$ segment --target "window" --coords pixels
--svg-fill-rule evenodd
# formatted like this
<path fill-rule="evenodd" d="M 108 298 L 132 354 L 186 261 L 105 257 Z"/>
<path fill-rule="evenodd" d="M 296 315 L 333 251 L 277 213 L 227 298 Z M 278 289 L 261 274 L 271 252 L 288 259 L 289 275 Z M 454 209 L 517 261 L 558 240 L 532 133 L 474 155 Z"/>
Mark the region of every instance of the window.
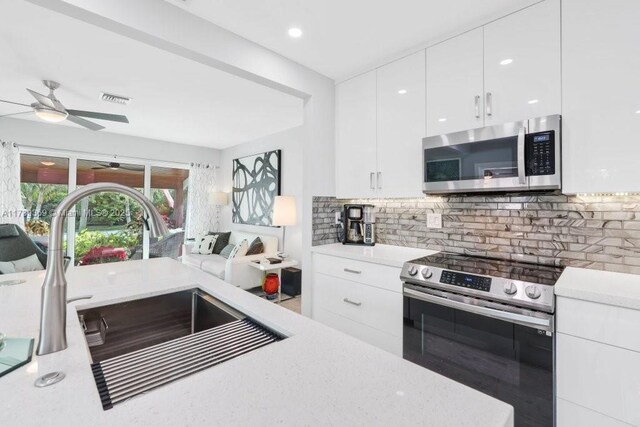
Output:
<path fill-rule="evenodd" d="M 52 217 L 55 209 L 61 200 L 68 194 L 69 170 L 69 162 L 67 158 L 22 154 L 21 159 L 21 194 L 23 206 L 25 210 L 25 231 L 41 248 L 46 249 Z"/>

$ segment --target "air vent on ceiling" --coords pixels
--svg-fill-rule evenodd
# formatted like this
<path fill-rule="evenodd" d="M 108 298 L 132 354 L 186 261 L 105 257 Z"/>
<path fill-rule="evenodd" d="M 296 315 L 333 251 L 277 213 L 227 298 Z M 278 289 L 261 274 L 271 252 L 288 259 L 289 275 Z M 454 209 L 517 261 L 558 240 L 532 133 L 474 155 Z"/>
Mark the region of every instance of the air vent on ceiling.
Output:
<path fill-rule="evenodd" d="M 100 97 L 101 100 L 105 102 L 109 102 L 117 104 L 126 105 L 130 103 L 132 99 L 131 98 L 117 95 L 103 92 L 101 92 Z"/>

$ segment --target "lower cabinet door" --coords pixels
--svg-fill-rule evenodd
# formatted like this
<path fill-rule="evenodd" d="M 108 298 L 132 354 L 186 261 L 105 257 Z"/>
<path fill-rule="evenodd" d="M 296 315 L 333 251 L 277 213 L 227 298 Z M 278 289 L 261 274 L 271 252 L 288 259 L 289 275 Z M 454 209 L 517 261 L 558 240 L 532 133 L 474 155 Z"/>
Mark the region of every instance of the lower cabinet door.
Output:
<path fill-rule="evenodd" d="M 403 304 L 402 294 L 327 275 L 317 272 L 314 276 L 314 307 L 338 314 L 343 317 L 395 336 L 402 336 L 402 326 L 403 318 L 402 314 Z"/>
<path fill-rule="evenodd" d="M 627 427 L 631 425 L 591 410 L 563 399 L 558 398 L 556 402 L 557 412 L 557 427 L 573 427 L 577 426 L 584 427 Z"/>
<path fill-rule="evenodd" d="M 389 352 L 397 356 L 402 357 L 402 337 L 394 336 L 328 311 L 320 308 L 314 309 L 314 319 L 332 328 L 347 334 L 351 336 L 381 349 Z"/>

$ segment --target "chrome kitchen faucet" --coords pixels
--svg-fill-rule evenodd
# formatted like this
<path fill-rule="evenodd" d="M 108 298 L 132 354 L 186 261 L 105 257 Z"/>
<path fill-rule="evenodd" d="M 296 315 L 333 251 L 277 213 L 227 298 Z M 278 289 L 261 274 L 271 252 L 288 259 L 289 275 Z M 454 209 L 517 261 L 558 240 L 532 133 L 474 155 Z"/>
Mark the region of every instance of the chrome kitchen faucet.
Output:
<path fill-rule="evenodd" d="M 67 349 L 66 332 L 66 308 L 67 284 L 65 276 L 63 245 L 63 231 L 64 221 L 67 217 L 70 209 L 84 197 L 100 192 L 115 192 L 124 194 L 139 202 L 147 213 L 145 224 L 152 237 L 161 237 L 169 233 L 168 229 L 161 216 L 150 200 L 134 189 L 120 184 L 112 183 L 95 183 L 84 186 L 72 192 L 63 199 L 55 210 L 52 221 L 49 239 L 46 273 L 42 289 L 40 331 L 36 355 L 43 355 Z M 150 225 L 148 219 L 152 219 Z"/>

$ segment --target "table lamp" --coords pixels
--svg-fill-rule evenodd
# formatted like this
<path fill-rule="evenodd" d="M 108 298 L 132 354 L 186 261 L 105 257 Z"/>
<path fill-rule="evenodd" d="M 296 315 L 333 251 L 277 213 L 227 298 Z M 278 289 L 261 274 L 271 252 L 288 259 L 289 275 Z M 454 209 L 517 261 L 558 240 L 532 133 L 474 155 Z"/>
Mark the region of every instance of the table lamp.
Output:
<path fill-rule="evenodd" d="M 210 203 L 216 207 L 216 221 L 215 225 L 216 231 L 220 231 L 220 225 L 221 207 L 228 205 L 228 197 L 227 193 L 223 192 L 212 192 L 210 195 Z"/>
<path fill-rule="evenodd" d="M 274 202 L 272 221 L 272 226 L 282 226 L 282 252 L 278 254 L 283 260 L 287 255 L 285 252 L 285 230 L 286 226 L 296 225 L 297 213 L 296 209 L 295 196 L 276 196 Z"/>

